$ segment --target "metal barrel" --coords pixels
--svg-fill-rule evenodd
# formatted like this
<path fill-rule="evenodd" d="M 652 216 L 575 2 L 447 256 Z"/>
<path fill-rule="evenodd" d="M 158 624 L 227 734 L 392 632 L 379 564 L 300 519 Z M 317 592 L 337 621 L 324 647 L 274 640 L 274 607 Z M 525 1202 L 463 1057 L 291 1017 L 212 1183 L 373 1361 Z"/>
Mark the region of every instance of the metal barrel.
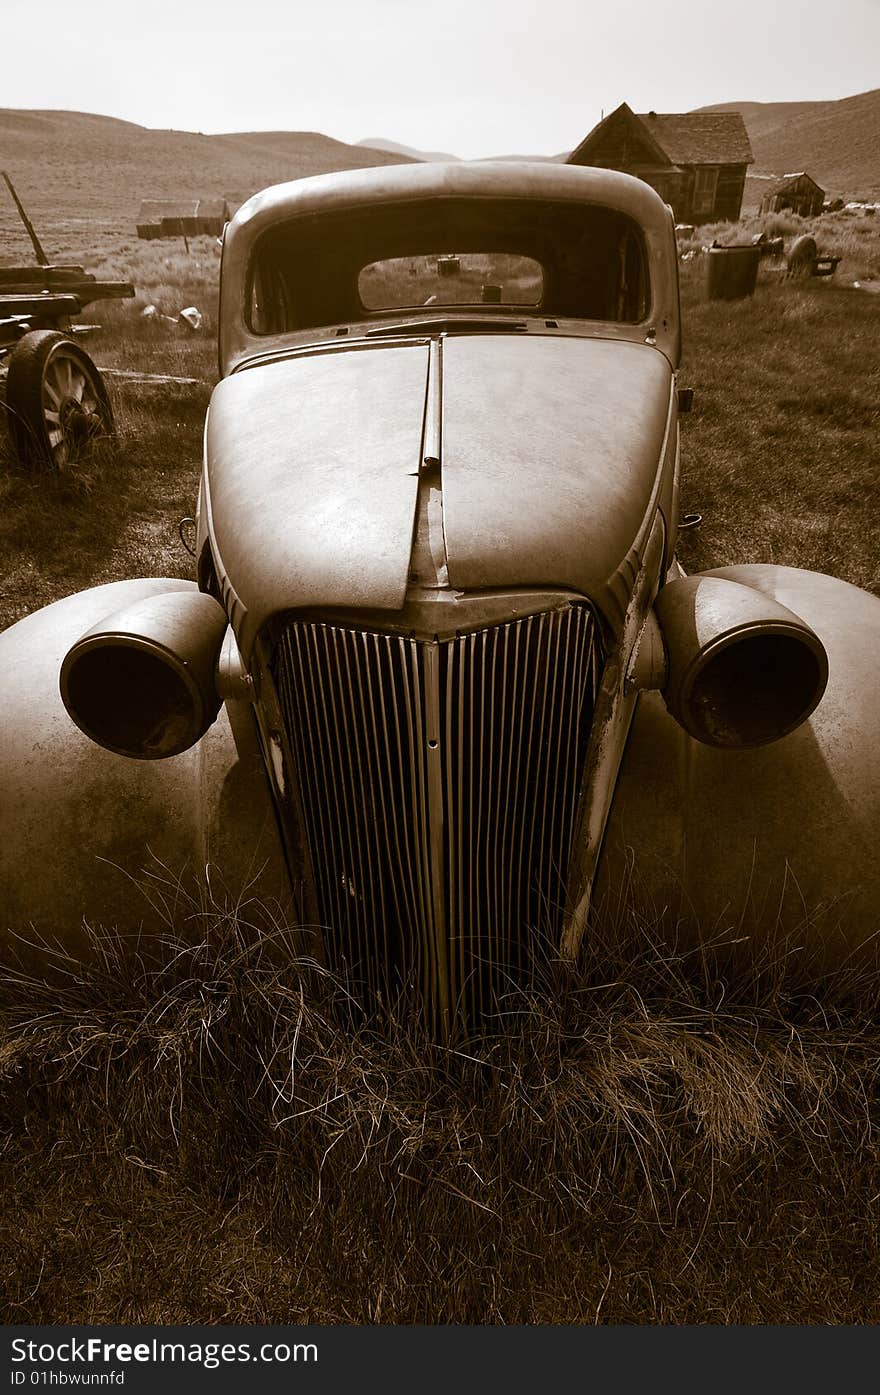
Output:
<path fill-rule="evenodd" d="M 735 247 L 714 247 L 709 249 L 707 256 L 707 298 L 712 299 L 737 299 L 752 295 L 755 289 L 760 258 L 760 248 L 756 246 L 739 246 Z"/>

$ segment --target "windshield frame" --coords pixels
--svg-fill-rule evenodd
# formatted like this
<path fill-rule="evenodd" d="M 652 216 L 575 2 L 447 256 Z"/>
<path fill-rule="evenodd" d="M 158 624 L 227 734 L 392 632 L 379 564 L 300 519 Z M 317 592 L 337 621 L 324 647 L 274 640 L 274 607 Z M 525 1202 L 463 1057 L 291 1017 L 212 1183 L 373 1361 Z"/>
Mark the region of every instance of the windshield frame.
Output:
<path fill-rule="evenodd" d="M 481 312 L 545 317 L 631 327 L 649 324 L 652 313 L 653 290 L 650 259 L 641 227 L 628 213 L 599 202 L 544 199 L 513 195 L 402 201 L 288 217 L 265 229 L 251 246 L 244 283 L 243 312 L 247 331 L 259 340 L 322 332 L 335 326 L 425 313 L 421 305 L 370 309 L 361 300 L 357 281 L 365 266 L 397 256 L 442 255 L 453 245 L 458 252 L 509 253 L 537 260 L 542 269 L 542 297 L 539 304 L 478 304 Z M 601 252 L 607 264 L 617 258 L 616 237 L 636 249 L 639 277 L 637 304 L 628 315 L 613 312 L 609 300 L 617 286 L 597 263 Z M 277 318 L 258 328 L 253 310 L 257 274 L 272 275 L 276 281 L 274 310 L 283 307 L 284 322 Z M 443 312 L 473 314 L 475 304 L 442 305 Z M 305 307 L 295 320 L 291 307 Z"/>
<path fill-rule="evenodd" d="M 379 318 L 364 322 L 347 310 L 341 319 L 321 329 L 294 330 L 272 336 L 254 336 L 246 324 L 247 274 L 254 246 L 264 232 L 292 219 L 308 216 L 320 221 L 335 213 L 349 214 L 364 208 L 455 197 L 471 199 L 526 198 L 603 206 L 628 214 L 644 236 L 651 281 L 651 303 L 642 324 L 631 325 L 534 315 L 494 306 L 494 323 L 501 325 L 506 314 L 528 319 L 528 331 L 651 343 L 676 370 L 681 358 L 681 328 L 674 221 L 671 209 L 649 185 L 634 177 L 616 171 L 551 162 L 481 161 L 477 162 L 398 164 L 311 176 L 262 190 L 243 203 L 224 230 L 220 280 L 218 365 L 221 378 L 244 366 L 289 353 L 358 343 Z M 406 338 L 408 322 L 425 320 L 425 308 L 414 312 L 383 312 Z M 449 310 L 450 332 L 453 318 L 473 319 L 474 310 Z"/>

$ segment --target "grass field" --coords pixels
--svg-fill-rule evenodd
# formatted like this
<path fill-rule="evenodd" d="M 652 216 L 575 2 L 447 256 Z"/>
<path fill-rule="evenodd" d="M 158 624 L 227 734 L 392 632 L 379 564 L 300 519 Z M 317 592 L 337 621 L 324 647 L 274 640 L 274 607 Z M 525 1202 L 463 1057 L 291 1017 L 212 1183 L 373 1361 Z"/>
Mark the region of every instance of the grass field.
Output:
<path fill-rule="evenodd" d="M 841 285 L 763 280 L 751 300 L 712 303 L 704 298 L 702 266 L 697 261 L 682 268 L 686 339 L 682 380 L 695 387 L 694 411 L 683 427 L 683 507 L 703 514 L 703 528 L 682 538 L 680 554 L 688 571 L 737 562 L 768 561 L 835 574 L 876 593 L 880 592 L 880 533 L 876 445 L 880 416 L 880 355 L 878 349 L 879 297 Z"/>
<path fill-rule="evenodd" d="M 781 945 L 761 966 L 732 966 L 711 943 L 699 953 L 659 951 L 651 924 L 625 924 L 612 943 L 593 943 L 580 968 L 508 1003 L 504 1033 L 453 1053 L 433 1048 L 406 1021 L 387 1038 L 352 1020 L 339 989 L 306 964 L 291 969 L 284 932 L 256 906 L 208 912 L 196 946 L 170 931 L 165 944 L 122 953 L 115 938 L 95 932 L 95 961 L 88 971 L 59 960 L 48 982 L 11 963 L 0 976 L 0 1105 L 5 1131 L 0 1239 L 0 1313 L 9 1322 L 877 1322 L 880 1285 L 880 974 L 825 980 L 792 977 L 793 945 Z M 683 508 L 703 514 L 703 527 L 681 537 L 686 568 L 764 559 L 832 572 L 880 594 L 877 445 L 880 410 L 879 298 L 851 288 L 855 262 L 842 264 L 832 284 L 782 282 L 765 266 L 755 298 L 733 303 L 706 302 L 699 258 L 682 266 L 686 353 L 682 382 L 696 388 L 695 410 L 684 422 Z M 142 573 L 192 574 L 176 525 L 194 507 L 203 417 L 212 379 L 216 257 L 207 239 L 189 254 L 154 243 L 111 248 L 101 269 L 136 280 L 139 301 L 102 308 L 106 329 L 89 347 L 101 365 L 199 378 L 198 385 L 148 388 L 112 378 L 121 439 L 70 479 L 25 473 L 5 451 L 0 479 L 0 625 L 88 583 Z M 171 313 L 194 303 L 206 313 L 202 335 L 142 320 L 145 302 Z M 869 239 L 853 255 L 877 260 Z"/>

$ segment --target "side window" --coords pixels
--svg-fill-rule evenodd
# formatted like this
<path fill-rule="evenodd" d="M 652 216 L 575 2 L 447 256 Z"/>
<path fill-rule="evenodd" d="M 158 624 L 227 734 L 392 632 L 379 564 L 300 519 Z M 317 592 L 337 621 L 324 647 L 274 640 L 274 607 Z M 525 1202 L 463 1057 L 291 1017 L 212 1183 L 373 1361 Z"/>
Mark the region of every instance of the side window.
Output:
<path fill-rule="evenodd" d="M 628 229 L 621 238 L 620 250 L 619 292 L 616 319 L 622 322 L 634 323 L 640 321 L 645 315 L 647 308 L 646 282 L 644 261 L 640 239 Z"/>
<path fill-rule="evenodd" d="M 279 333 L 288 328 L 288 309 L 286 285 L 279 268 L 265 257 L 256 261 L 252 272 L 248 305 L 248 322 L 253 333 L 260 335 Z"/>

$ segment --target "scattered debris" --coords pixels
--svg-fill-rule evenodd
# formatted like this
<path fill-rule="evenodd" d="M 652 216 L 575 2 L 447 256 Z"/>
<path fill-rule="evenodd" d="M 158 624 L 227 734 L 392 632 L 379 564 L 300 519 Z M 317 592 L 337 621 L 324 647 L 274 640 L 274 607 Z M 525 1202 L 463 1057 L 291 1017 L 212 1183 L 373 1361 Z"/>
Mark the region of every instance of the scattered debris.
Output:
<path fill-rule="evenodd" d="M 190 306 L 183 309 L 176 316 L 164 314 L 153 304 L 148 304 L 141 312 L 141 317 L 149 322 L 157 323 L 161 322 L 175 326 L 183 324 L 192 332 L 196 332 L 201 329 L 203 321 L 203 314 L 196 306 Z"/>
<path fill-rule="evenodd" d="M 825 277 L 833 275 L 842 258 L 819 252 L 815 238 L 809 234 L 804 234 L 794 240 L 786 256 L 787 276 L 793 278 L 810 276 Z"/>
<path fill-rule="evenodd" d="M 798 277 L 808 275 L 817 254 L 817 245 L 815 240 L 810 234 L 805 234 L 796 238 L 791 245 L 786 257 L 787 270 L 789 277 Z"/>
<path fill-rule="evenodd" d="M 159 374 L 155 374 L 139 371 L 103 367 L 99 370 L 103 376 L 119 378 L 127 381 L 151 384 L 201 385 L 209 383 L 206 379 Z"/>
<path fill-rule="evenodd" d="M 176 324 L 176 318 L 162 313 L 158 309 L 154 304 L 149 304 L 142 310 L 141 315 L 143 319 L 149 322 L 158 322 L 163 321 L 169 324 Z"/>
<path fill-rule="evenodd" d="M 784 237 L 780 236 L 775 238 L 768 237 L 763 231 L 752 236 L 752 244 L 759 247 L 761 258 L 781 258 L 784 254 Z"/>

